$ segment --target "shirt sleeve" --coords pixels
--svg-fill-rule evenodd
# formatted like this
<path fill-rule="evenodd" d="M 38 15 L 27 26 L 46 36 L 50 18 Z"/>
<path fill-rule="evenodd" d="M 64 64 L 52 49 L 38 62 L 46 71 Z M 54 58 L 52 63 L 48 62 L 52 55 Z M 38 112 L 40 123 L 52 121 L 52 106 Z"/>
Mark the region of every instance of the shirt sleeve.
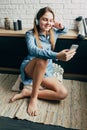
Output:
<path fill-rule="evenodd" d="M 54 30 L 54 32 L 55 42 L 59 36 L 68 32 L 68 28 L 63 27 L 65 28 L 61 29 L 53 28 Z"/>
<path fill-rule="evenodd" d="M 53 29 L 57 32 L 56 33 L 60 34 L 58 33 L 63 34 L 64 34 L 68 32 L 68 28 L 64 27 L 63 29 L 55 29 L 57 28 Z"/>
<path fill-rule="evenodd" d="M 28 48 L 29 55 L 34 56 L 38 58 L 49 59 L 54 59 L 54 61 L 57 57 L 57 52 L 53 52 L 53 51 L 48 49 L 38 48 L 36 44 L 36 41 L 32 33 L 31 32 L 27 32 L 26 35 L 27 48 Z"/>

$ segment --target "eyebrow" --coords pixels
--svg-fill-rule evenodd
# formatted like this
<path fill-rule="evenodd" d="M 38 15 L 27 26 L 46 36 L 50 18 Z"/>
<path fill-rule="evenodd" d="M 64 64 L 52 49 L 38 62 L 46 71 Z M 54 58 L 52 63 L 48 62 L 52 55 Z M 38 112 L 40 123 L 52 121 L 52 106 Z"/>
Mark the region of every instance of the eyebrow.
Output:
<path fill-rule="evenodd" d="M 44 17 L 41 18 L 43 19 L 47 19 L 48 20 L 50 18 Z M 50 20 L 54 20 L 52 17 Z"/>

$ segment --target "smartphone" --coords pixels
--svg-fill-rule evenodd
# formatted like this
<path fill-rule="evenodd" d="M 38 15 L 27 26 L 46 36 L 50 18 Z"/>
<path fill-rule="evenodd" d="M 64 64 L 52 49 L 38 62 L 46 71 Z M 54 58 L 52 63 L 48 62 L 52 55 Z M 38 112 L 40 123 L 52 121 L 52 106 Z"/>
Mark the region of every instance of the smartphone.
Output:
<path fill-rule="evenodd" d="M 79 46 L 80 45 L 72 44 L 70 48 L 70 50 L 73 49 L 76 51 Z"/>

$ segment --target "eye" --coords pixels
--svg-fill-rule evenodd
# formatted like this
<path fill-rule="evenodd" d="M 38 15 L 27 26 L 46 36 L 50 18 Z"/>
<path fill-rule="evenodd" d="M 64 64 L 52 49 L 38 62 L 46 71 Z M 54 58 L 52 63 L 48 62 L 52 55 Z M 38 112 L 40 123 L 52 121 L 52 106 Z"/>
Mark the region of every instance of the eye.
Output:
<path fill-rule="evenodd" d="M 51 18 L 50 22 L 54 22 L 53 18 L 52 20 Z"/>
<path fill-rule="evenodd" d="M 53 19 L 49 19 L 44 17 L 41 19 L 45 22 L 49 22 L 48 21 L 52 23 L 53 22 L 55 21 Z"/>
<path fill-rule="evenodd" d="M 47 18 L 43 18 L 43 21 L 48 21 L 48 19 Z"/>

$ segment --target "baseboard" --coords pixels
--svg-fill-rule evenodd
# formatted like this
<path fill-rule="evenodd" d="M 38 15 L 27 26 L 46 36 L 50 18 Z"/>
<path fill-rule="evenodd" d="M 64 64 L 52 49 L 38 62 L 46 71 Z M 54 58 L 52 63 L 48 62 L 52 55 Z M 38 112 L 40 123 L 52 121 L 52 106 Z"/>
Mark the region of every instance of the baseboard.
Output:
<path fill-rule="evenodd" d="M 13 68 L 0 67 L 0 73 L 4 73 L 13 74 L 19 74 L 20 73 L 19 69 Z"/>
<path fill-rule="evenodd" d="M 87 75 L 77 74 L 68 73 L 64 73 L 63 78 L 65 79 L 76 80 L 83 81 L 87 82 Z M 0 67 L 0 73 L 4 73 L 13 74 L 19 74 L 20 72 L 20 70 L 18 69 L 12 68 Z"/>
<path fill-rule="evenodd" d="M 83 81 L 87 82 L 87 75 L 76 74 L 64 73 L 64 79 L 76 80 Z"/>

